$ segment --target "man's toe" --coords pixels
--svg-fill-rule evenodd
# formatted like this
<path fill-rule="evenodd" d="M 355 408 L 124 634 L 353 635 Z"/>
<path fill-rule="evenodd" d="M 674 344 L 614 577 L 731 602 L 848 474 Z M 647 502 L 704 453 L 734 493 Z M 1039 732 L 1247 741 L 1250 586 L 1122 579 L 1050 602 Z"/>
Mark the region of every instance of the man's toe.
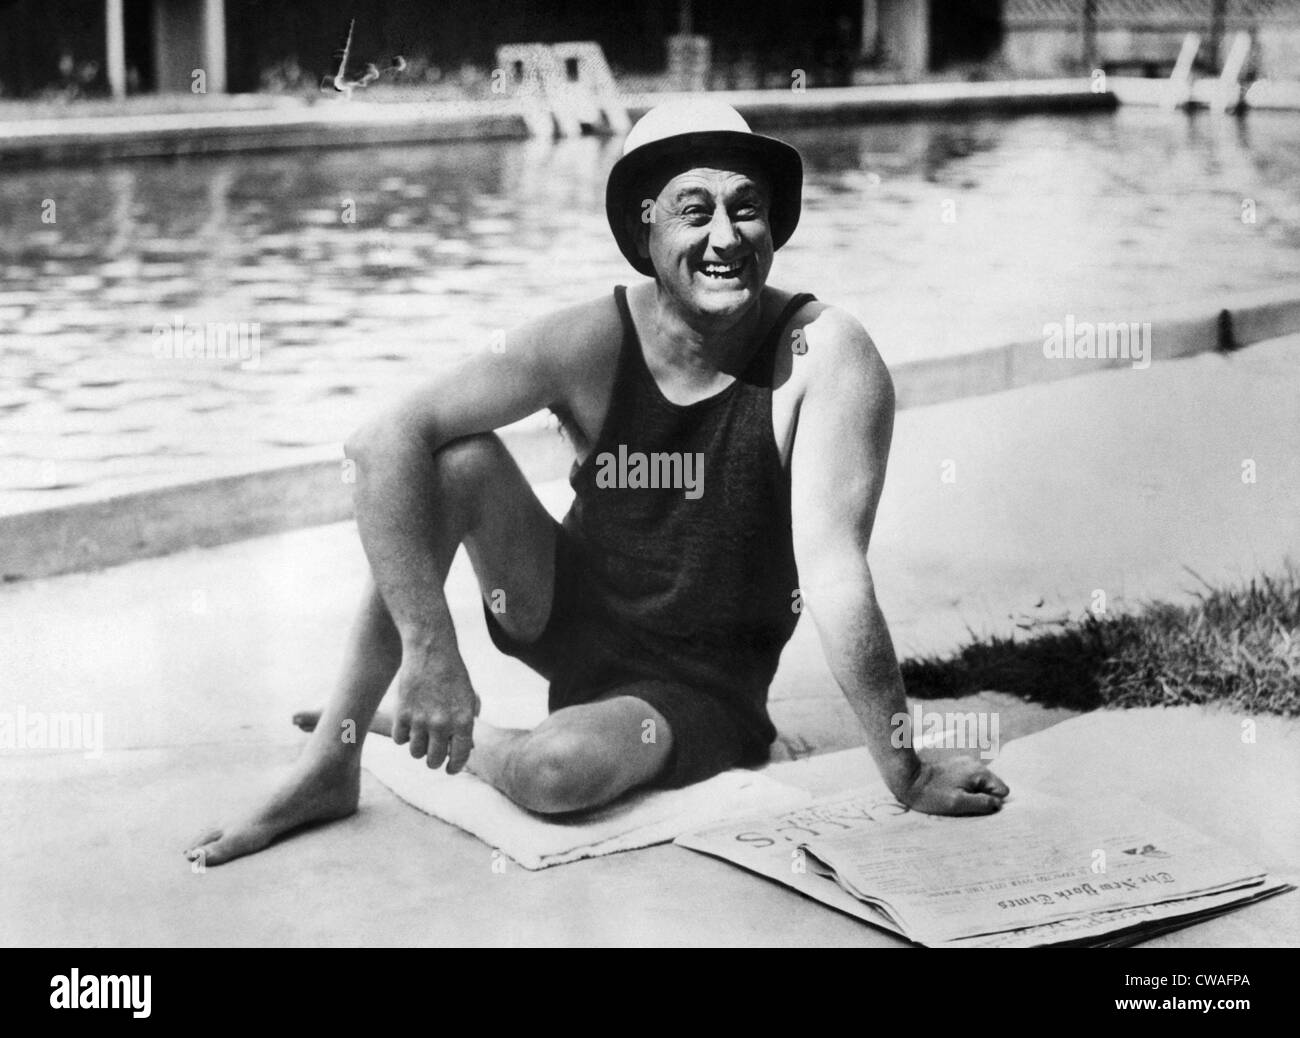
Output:
<path fill-rule="evenodd" d="M 953 814 L 962 815 L 982 815 L 994 813 L 1000 810 L 1002 805 L 1002 800 L 998 797 L 988 794 L 959 791 L 954 798 Z"/>

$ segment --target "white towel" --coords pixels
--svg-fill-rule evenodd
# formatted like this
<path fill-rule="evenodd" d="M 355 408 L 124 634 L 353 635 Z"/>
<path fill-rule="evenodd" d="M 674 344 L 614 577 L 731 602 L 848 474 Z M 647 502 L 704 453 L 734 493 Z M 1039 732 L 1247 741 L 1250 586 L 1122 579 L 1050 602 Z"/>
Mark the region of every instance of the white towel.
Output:
<path fill-rule="evenodd" d="M 363 747 L 363 766 L 401 799 L 424 812 L 467 831 L 530 870 L 672 841 L 677 836 L 725 819 L 756 813 L 777 813 L 810 801 L 811 794 L 752 771 L 734 769 L 683 789 L 638 791 L 602 808 L 569 816 L 541 816 L 524 810 L 482 780 L 465 772 L 453 776 L 431 770 L 387 738 L 371 737 Z"/>

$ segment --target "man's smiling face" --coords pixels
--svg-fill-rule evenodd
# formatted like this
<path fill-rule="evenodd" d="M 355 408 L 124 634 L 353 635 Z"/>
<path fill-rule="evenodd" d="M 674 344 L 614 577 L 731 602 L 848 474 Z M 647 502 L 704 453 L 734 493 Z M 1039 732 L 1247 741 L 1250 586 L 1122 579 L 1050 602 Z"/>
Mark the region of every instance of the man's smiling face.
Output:
<path fill-rule="evenodd" d="M 652 261 L 660 286 L 692 313 L 722 319 L 738 317 L 757 301 L 771 268 L 774 250 L 769 221 L 770 187 L 766 177 L 749 163 L 714 157 L 710 163 L 676 172 L 659 190 L 650 222 L 644 224 L 639 248 Z"/>

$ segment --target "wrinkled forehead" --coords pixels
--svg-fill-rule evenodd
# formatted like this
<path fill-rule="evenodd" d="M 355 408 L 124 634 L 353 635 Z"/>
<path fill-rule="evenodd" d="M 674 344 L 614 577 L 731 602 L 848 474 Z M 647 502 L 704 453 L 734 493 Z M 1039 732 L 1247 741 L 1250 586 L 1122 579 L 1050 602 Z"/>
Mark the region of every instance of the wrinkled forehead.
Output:
<path fill-rule="evenodd" d="M 659 164 L 649 171 L 642 181 L 640 195 L 647 198 L 658 198 L 668 187 L 674 190 L 692 187 L 703 187 L 711 190 L 726 187 L 736 188 L 749 184 L 755 185 L 765 196 L 770 192 L 770 181 L 762 166 L 746 153 L 714 151 L 707 153 L 676 157 Z"/>

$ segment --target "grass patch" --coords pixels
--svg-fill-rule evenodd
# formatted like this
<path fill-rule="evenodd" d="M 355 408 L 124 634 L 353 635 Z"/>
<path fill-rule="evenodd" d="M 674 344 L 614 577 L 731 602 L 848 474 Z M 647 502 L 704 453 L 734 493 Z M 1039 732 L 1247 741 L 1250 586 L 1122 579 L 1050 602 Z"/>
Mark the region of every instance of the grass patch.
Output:
<path fill-rule="evenodd" d="M 1044 705 L 1086 710 L 1102 707 L 1165 706 L 1216 703 L 1244 712 L 1300 716 L 1300 569 L 1289 563 L 1281 576 L 1261 576 L 1242 587 L 1214 588 L 1207 585 L 1192 604 L 1151 603 L 1132 613 L 1050 621 L 1048 631 L 1030 636 L 978 638 L 951 655 L 906 659 L 901 666 L 908 694 L 919 698 L 957 697 L 988 689 L 1007 692 Z"/>

